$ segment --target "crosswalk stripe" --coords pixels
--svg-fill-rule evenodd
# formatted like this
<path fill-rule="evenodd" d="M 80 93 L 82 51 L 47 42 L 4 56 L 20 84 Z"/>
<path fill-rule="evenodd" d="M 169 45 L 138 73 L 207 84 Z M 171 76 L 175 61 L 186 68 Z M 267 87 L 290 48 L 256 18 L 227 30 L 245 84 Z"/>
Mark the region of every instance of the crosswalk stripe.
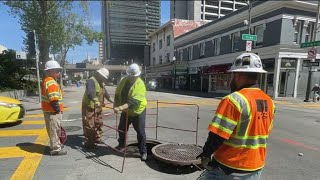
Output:
<path fill-rule="evenodd" d="M 38 125 L 45 124 L 45 121 L 43 120 L 25 120 L 24 122 L 23 120 L 21 124 L 24 125 Z"/>
<path fill-rule="evenodd" d="M 31 130 L 27 129 L 29 130 L 4 130 L 0 131 L 0 137 L 4 137 L 17 136 L 36 136 L 47 132 L 42 130 L 43 129 L 37 129 Z"/>

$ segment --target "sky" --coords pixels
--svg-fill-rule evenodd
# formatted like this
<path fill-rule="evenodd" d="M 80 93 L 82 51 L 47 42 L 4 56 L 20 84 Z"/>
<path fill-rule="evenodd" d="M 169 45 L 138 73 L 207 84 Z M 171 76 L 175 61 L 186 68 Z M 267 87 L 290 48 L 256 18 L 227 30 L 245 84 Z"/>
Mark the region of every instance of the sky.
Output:
<path fill-rule="evenodd" d="M 8 13 L 9 8 L 0 2 L 0 21 L 1 25 L 0 32 L 0 44 L 8 48 L 8 49 L 12 49 L 18 51 L 22 51 L 23 47 L 23 40 L 26 35 L 21 29 L 18 18 L 14 18 L 13 16 Z M 90 46 L 84 43 L 82 46 L 77 46 L 74 50 L 70 50 L 67 56 L 68 60 L 73 63 L 80 62 L 87 58 L 87 53 L 90 58 L 98 58 L 98 44 L 97 42 Z M 100 1 L 90 1 L 90 14 L 92 22 L 92 28 L 97 31 L 101 31 L 101 22 L 100 5 Z M 169 21 L 170 17 L 170 1 L 166 0 L 161 0 L 161 25 Z"/>

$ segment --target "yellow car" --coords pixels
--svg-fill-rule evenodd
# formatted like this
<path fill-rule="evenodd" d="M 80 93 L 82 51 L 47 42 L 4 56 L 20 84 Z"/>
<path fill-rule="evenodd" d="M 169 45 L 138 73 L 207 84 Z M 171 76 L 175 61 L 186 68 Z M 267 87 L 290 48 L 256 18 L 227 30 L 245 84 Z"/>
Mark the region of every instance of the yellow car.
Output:
<path fill-rule="evenodd" d="M 24 117 L 25 113 L 25 110 L 21 102 L 18 100 L 12 98 L 1 96 L 0 97 L 0 124 L 11 123 L 16 122 L 20 120 Z"/>

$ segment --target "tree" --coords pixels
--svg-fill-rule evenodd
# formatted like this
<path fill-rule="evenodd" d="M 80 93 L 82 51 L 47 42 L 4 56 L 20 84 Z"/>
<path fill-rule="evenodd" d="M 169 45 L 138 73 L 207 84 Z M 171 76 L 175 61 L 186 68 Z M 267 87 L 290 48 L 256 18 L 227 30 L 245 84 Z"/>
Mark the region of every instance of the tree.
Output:
<path fill-rule="evenodd" d="M 19 18 L 19 20 L 22 30 L 27 33 L 33 30 L 36 32 L 39 51 L 39 57 L 42 67 L 44 66 L 45 62 L 49 60 L 49 52 L 54 53 L 59 53 L 63 64 L 64 65 L 66 55 L 70 48 L 73 48 L 77 45 L 81 45 L 84 38 L 89 44 L 98 40 L 100 36 L 99 34 L 91 29 L 87 3 L 82 0 L 79 4 L 84 13 L 84 17 L 78 16 L 73 12 L 73 8 L 76 3 L 71 1 L 57 1 L 33 0 L 31 1 L 7 1 L 3 3 L 10 7 L 10 13 L 15 17 Z"/>

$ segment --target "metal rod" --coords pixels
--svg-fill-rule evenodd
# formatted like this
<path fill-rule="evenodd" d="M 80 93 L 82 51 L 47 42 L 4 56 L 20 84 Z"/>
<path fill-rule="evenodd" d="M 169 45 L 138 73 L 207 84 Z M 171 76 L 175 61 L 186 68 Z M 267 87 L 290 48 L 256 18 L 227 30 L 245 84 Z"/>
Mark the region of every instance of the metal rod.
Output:
<path fill-rule="evenodd" d="M 188 130 L 184 129 L 174 128 L 163 126 L 159 126 L 157 127 L 168 129 L 176 130 L 190 132 L 196 132 L 196 130 Z"/>
<path fill-rule="evenodd" d="M 312 65 L 309 69 L 308 77 L 307 86 L 306 94 L 304 102 L 309 102 L 310 97 L 310 93 L 312 77 L 313 72 L 312 71 Z M 318 0 L 318 5 L 317 9 L 316 22 L 315 24 L 312 41 L 316 41 L 317 31 L 319 26 L 319 22 L 320 6 L 320 1 Z M 315 60 L 316 59 L 312 59 L 311 62 L 314 62 Z"/>
<path fill-rule="evenodd" d="M 122 169 L 121 173 L 123 173 L 125 160 L 126 158 L 127 150 L 126 146 L 127 148 L 127 139 L 128 125 L 128 112 L 126 109 L 126 120 L 125 133 L 124 148 L 124 156 L 122 165 Z"/>
<path fill-rule="evenodd" d="M 157 101 L 157 111 L 156 115 L 157 113 L 156 118 L 156 140 L 158 140 L 158 121 L 159 111 L 159 107 L 158 109 L 159 105 L 158 107 L 159 102 L 157 99 L 156 103 Z"/>
<path fill-rule="evenodd" d="M 199 107 L 197 104 L 197 118 L 196 116 L 197 120 L 196 123 L 197 121 L 196 125 L 197 123 L 196 128 L 196 145 L 198 145 L 198 131 L 199 117 Z"/>

